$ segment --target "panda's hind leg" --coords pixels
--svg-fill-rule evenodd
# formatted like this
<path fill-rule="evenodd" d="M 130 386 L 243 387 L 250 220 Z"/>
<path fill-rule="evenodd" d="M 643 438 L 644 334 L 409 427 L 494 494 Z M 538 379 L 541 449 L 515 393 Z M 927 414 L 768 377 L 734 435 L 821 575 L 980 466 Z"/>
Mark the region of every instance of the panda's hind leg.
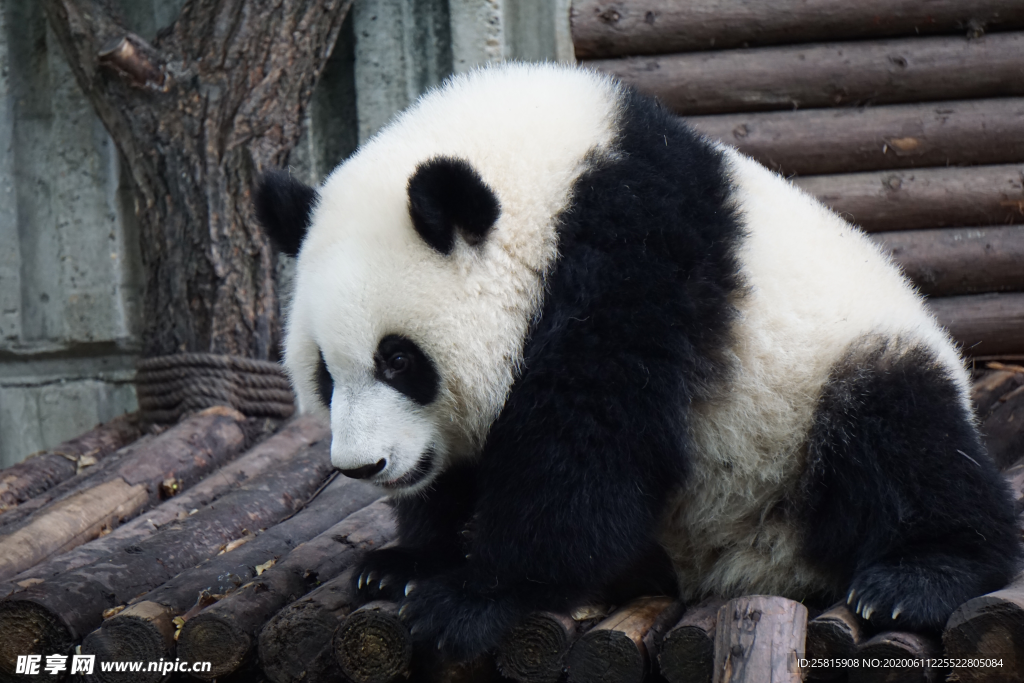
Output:
<path fill-rule="evenodd" d="M 804 481 L 803 514 L 805 549 L 811 560 L 834 576 L 853 608 L 879 628 L 940 631 L 953 610 L 967 599 L 1002 587 L 1014 576 L 1021 554 L 1013 504 L 1003 479 L 986 454 L 971 416 L 961 401 L 957 385 L 929 349 L 902 345 L 898 340 L 868 340 L 835 366 L 819 400 L 808 445 L 808 470 Z"/>

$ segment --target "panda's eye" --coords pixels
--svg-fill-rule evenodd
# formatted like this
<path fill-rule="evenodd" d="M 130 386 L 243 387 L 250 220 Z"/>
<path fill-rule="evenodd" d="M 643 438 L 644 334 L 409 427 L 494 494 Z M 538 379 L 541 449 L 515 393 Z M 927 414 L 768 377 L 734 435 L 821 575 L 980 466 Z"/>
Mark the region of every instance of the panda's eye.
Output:
<path fill-rule="evenodd" d="M 373 356 L 375 378 L 421 405 L 427 405 L 436 398 L 440 384 L 440 379 L 434 364 L 418 345 L 407 337 L 395 334 L 390 334 L 381 339 Z"/>
<path fill-rule="evenodd" d="M 397 374 L 407 371 L 412 365 L 412 359 L 409 355 L 399 352 L 390 356 L 387 361 L 387 367 L 393 374 Z"/>

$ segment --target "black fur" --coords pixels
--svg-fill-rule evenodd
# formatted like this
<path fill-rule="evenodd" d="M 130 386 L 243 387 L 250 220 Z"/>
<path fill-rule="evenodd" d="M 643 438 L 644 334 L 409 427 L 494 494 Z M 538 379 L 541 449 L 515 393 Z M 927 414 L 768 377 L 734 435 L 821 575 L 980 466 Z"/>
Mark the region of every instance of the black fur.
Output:
<path fill-rule="evenodd" d="M 470 164 L 464 160 L 450 157 L 437 157 L 419 165 L 408 183 L 409 212 L 416 230 L 431 247 L 446 255 L 452 251 L 456 229 L 470 245 L 479 244 L 500 216 L 500 205 L 496 196 Z"/>
<path fill-rule="evenodd" d="M 870 620 L 876 627 L 940 632 L 952 611 L 967 599 L 1003 587 L 1015 573 L 1021 554 L 1014 509 L 1006 484 L 987 455 L 969 415 L 961 407 L 955 387 L 929 350 L 918 347 L 901 354 L 890 345 L 876 340 L 853 350 L 848 358 L 836 368 L 819 401 L 810 438 L 804 519 L 807 555 L 837 576 L 837 584 L 854 589 L 853 605 L 872 608 Z M 902 612 L 894 624 L 891 614 L 898 605 Z"/>
<path fill-rule="evenodd" d="M 547 279 L 544 306 L 524 351 L 524 369 L 490 432 L 481 457 L 471 559 L 436 572 L 404 599 L 404 613 L 421 643 L 439 644 L 450 656 L 466 657 L 495 646 L 505 631 L 530 608 L 564 609 L 596 595 L 652 549 L 656 523 L 670 491 L 679 486 L 687 472 L 687 407 L 719 374 L 718 350 L 727 347 L 732 310 L 728 299 L 740 285 L 734 251 L 741 233 L 737 218 L 726 205 L 729 189 L 720 154 L 652 100 L 628 93 L 620 122 L 619 149 L 625 153 L 608 159 L 595 157 L 574 187 L 572 207 L 559 219 L 559 259 Z M 442 502 L 449 494 L 436 490 L 421 503 L 427 509 Z M 445 534 L 428 529 L 417 531 L 432 539 Z M 400 506 L 402 524 L 412 524 Z"/>
<path fill-rule="evenodd" d="M 296 256 L 310 225 L 311 214 L 318 197 L 316 190 L 292 178 L 288 173 L 281 171 L 270 171 L 259 180 L 254 196 L 254 201 L 257 217 L 267 234 L 281 252 L 291 256 Z"/>
<path fill-rule="evenodd" d="M 386 335 L 380 342 L 374 357 L 376 379 L 390 386 L 420 405 L 428 405 L 436 398 L 439 388 L 440 380 L 436 369 L 431 361 L 414 342 L 400 335 Z M 398 360 L 403 362 L 401 368 L 395 364 Z"/>
<path fill-rule="evenodd" d="M 321 351 L 316 371 L 315 382 L 318 396 L 326 408 L 330 409 L 334 387 L 334 381 L 327 367 Z"/>

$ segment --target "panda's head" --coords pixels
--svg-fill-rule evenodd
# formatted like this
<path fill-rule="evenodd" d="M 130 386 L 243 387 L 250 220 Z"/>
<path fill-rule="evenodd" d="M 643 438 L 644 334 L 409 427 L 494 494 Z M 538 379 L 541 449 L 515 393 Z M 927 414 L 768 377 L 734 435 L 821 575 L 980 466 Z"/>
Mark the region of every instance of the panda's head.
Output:
<path fill-rule="evenodd" d="M 556 257 L 558 214 L 568 206 L 573 182 L 586 166 L 587 156 L 610 140 L 615 105 L 611 82 L 588 72 L 522 65 L 482 71 L 457 79 L 430 94 L 367 143 L 314 190 L 278 172 L 264 177 L 256 193 L 257 216 L 283 252 L 298 256 L 285 342 L 285 361 L 303 410 L 331 416 L 333 464 L 349 475 L 364 478 L 392 492 L 411 493 L 424 487 L 453 461 L 477 456 L 519 370 L 525 338 L 540 306 L 545 273 Z"/>

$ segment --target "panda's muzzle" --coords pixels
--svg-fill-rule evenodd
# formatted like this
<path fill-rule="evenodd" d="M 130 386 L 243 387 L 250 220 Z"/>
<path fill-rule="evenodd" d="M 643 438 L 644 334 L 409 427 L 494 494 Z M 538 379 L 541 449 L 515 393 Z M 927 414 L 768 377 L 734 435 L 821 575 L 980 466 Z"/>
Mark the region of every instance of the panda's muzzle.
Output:
<path fill-rule="evenodd" d="M 365 465 L 357 468 L 339 470 L 342 474 L 350 478 L 357 479 L 367 479 L 377 474 L 385 469 L 386 465 L 386 459 L 380 459 L 377 463 Z"/>

